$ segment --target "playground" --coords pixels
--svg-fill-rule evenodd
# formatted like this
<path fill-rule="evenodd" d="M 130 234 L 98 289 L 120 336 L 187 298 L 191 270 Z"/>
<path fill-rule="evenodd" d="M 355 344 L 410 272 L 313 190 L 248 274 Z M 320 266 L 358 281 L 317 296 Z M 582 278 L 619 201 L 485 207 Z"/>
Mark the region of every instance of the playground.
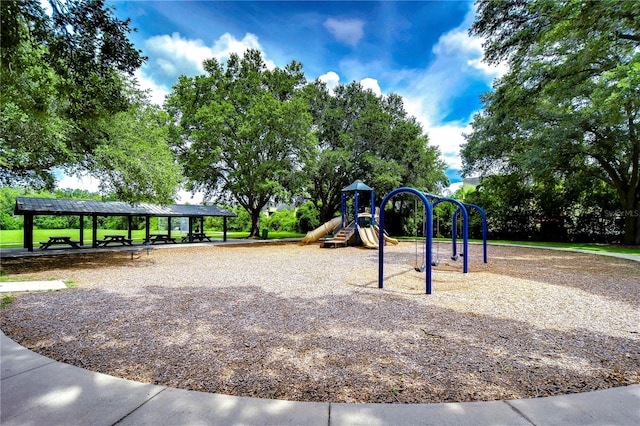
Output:
<path fill-rule="evenodd" d="M 482 244 L 468 245 L 469 274 L 462 273 L 462 262 L 443 257 L 433 272 L 433 293 L 425 296 L 425 273 L 415 271 L 415 242 L 402 242 L 385 246 L 384 288 L 378 288 L 378 251 L 359 247 L 346 247 L 334 250 L 296 244 L 230 246 L 212 245 L 160 247 L 133 260 L 125 253 L 90 253 L 3 260 L 2 270 L 12 277 L 73 280 L 74 288 L 55 292 L 22 294 L 0 313 L 2 331 L 22 345 L 54 359 L 99 372 L 148 383 L 223 394 L 304 401 L 415 403 L 525 398 L 581 392 L 640 383 L 640 269 L 635 261 L 593 255 L 523 247 L 489 246 L 490 263 L 483 263 Z M 448 253 L 451 244 L 434 243 L 440 253 Z"/>

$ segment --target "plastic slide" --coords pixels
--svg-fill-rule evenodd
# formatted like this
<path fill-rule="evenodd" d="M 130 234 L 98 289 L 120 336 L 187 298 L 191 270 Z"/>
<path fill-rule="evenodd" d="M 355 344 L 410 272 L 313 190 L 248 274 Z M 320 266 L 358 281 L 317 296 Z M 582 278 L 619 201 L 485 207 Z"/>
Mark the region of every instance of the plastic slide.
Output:
<path fill-rule="evenodd" d="M 333 232 L 334 229 L 340 225 L 342 221 L 342 217 L 336 217 L 328 221 L 317 228 L 313 230 L 308 232 L 307 234 L 301 241 L 302 244 L 308 244 L 316 242 L 321 238 L 326 235 Z"/>
<path fill-rule="evenodd" d="M 364 246 L 368 248 L 378 248 L 378 240 L 373 229 L 370 227 L 360 227 L 359 225 L 358 230 L 360 238 Z"/>
<path fill-rule="evenodd" d="M 398 245 L 399 243 L 400 242 L 396 239 L 389 237 L 385 231 L 384 235 L 384 239 L 385 241 L 394 245 Z M 377 235 L 379 241 L 379 227 L 377 226 L 375 226 L 376 235 Z"/>

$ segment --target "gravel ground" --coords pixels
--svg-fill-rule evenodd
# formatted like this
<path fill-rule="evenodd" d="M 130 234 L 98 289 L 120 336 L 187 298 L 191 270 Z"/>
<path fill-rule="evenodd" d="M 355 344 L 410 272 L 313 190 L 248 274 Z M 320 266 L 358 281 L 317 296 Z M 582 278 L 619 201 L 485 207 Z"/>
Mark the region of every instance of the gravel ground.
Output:
<path fill-rule="evenodd" d="M 359 248 L 321 249 L 316 245 L 217 246 L 205 245 L 156 249 L 131 261 L 128 253 L 80 254 L 22 259 L 2 259 L 2 269 L 7 275 L 43 279 L 72 279 L 76 287 L 62 291 L 21 294 L 0 313 L 1 328 L 8 336 L 36 352 L 79 367 L 142 382 L 223 394 L 304 401 L 413 403 L 507 399 L 556 395 L 640 383 L 640 263 L 607 257 L 537 249 L 490 246 L 488 264 L 481 264 L 481 246 L 471 245 L 470 274 L 461 274 L 461 262 L 445 260 L 434 270 L 433 295 L 425 295 L 425 275 L 414 271 L 416 247 L 411 242 L 385 248 L 385 289 L 377 289 L 378 252 Z M 449 247 L 443 244 L 438 250 L 441 259 Z"/>

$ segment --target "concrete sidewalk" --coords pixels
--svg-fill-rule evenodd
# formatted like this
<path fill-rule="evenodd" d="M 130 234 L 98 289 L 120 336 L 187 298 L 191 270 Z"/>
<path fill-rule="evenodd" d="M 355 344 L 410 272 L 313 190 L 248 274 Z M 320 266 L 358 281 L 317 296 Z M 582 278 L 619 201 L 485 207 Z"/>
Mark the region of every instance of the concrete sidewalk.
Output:
<path fill-rule="evenodd" d="M 553 397 L 518 400 L 463 403 L 423 404 L 356 404 L 296 402 L 238 397 L 175 389 L 162 386 L 139 383 L 93 372 L 58 362 L 28 350 L 7 337 L 0 330 L 0 425 L 193 425 L 197 424 L 220 425 L 415 425 L 640 425 L 640 385 L 617 388 L 602 391 Z"/>
<path fill-rule="evenodd" d="M 16 281 L 10 282 L 8 281 L 4 282 L 0 281 L 0 293 L 5 292 L 13 293 L 14 292 L 43 291 L 58 290 L 67 288 L 66 284 L 60 280 L 50 280 L 48 281 Z"/>

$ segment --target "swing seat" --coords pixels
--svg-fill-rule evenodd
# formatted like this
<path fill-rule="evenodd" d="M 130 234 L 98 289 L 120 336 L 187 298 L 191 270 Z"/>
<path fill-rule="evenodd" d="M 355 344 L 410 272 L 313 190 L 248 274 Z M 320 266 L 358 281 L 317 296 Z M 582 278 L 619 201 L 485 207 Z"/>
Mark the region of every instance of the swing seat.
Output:
<path fill-rule="evenodd" d="M 425 265 L 420 265 L 422 266 L 417 266 L 413 269 L 417 272 L 421 272 L 421 273 L 425 271 L 426 268 Z"/>
<path fill-rule="evenodd" d="M 431 265 L 435 267 L 438 267 L 440 263 L 440 261 L 438 260 L 432 260 Z"/>
<path fill-rule="evenodd" d="M 452 255 L 451 258 L 452 260 L 456 261 L 460 258 L 459 257 L 456 253 L 456 255 Z"/>

